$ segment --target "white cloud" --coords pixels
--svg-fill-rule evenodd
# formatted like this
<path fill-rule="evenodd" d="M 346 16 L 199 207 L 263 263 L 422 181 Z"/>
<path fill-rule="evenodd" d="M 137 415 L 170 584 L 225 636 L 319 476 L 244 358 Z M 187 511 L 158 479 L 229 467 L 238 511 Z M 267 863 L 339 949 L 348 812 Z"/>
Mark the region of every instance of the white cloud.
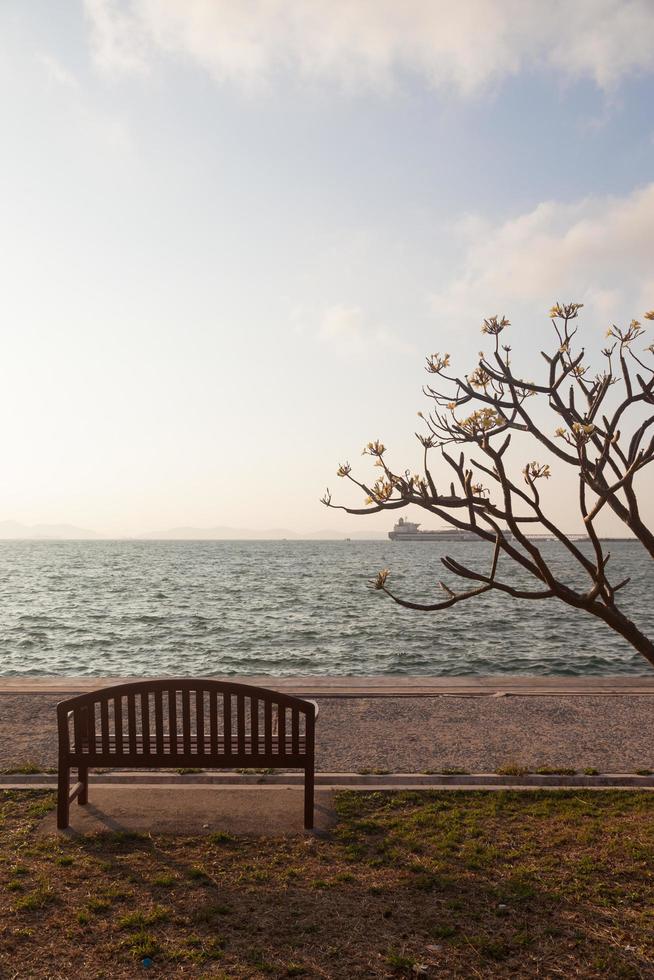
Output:
<path fill-rule="evenodd" d="M 531 211 L 495 226 L 475 216 L 468 216 L 454 229 L 463 245 L 462 260 L 453 280 L 432 298 L 433 308 L 440 322 L 454 324 L 476 322 L 483 316 L 495 313 L 515 314 L 516 309 L 548 309 L 553 301 L 583 301 L 603 322 L 626 317 L 636 317 L 654 306 L 654 182 L 623 197 L 591 197 L 572 204 L 544 202 Z"/>
<path fill-rule="evenodd" d="M 612 88 L 625 74 L 654 70 L 654 2 L 648 0 L 490 0 L 240 0 L 125 0 L 120 6 L 112 0 L 84 0 L 91 28 L 94 59 L 102 69 L 113 72 L 143 72 L 157 53 L 190 60 L 218 79 L 248 85 L 265 83 L 280 69 L 308 78 L 323 78 L 347 85 L 383 86 L 392 83 L 401 73 L 419 73 L 431 86 L 471 94 L 524 69 L 541 68 L 558 77 L 588 77 L 604 88 Z"/>
<path fill-rule="evenodd" d="M 373 351 L 380 348 L 390 349 L 400 352 L 414 352 L 414 347 L 395 335 L 385 327 L 368 323 L 362 309 L 357 306 L 334 305 L 325 310 L 321 316 L 318 331 L 319 339 L 344 355 L 351 356 Z"/>
<path fill-rule="evenodd" d="M 111 0 L 84 0 L 84 6 L 90 26 L 91 42 L 94 60 L 99 69 L 112 73 L 121 74 L 143 74 L 147 72 L 150 45 L 147 35 L 147 29 L 138 0 L 119 6 Z"/>
<path fill-rule="evenodd" d="M 38 64 L 43 68 L 50 83 L 56 86 L 61 86 L 65 88 L 76 89 L 80 88 L 76 76 L 50 54 L 44 53 L 37 57 Z"/>
<path fill-rule="evenodd" d="M 322 317 L 319 329 L 319 335 L 322 340 L 329 342 L 333 342 L 339 346 L 353 346 L 358 348 L 364 346 L 364 332 L 363 311 L 358 307 L 348 307 L 336 305 L 326 310 Z"/>
<path fill-rule="evenodd" d="M 47 93 L 49 111 L 56 114 L 61 133 L 77 134 L 85 133 L 92 152 L 99 147 L 103 151 L 109 151 L 114 161 L 120 158 L 129 159 L 135 155 L 135 146 L 126 119 L 111 109 L 107 110 L 97 105 L 75 74 L 49 53 L 40 53 L 35 56 L 35 67 L 39 70 L 31 75 Z"/>

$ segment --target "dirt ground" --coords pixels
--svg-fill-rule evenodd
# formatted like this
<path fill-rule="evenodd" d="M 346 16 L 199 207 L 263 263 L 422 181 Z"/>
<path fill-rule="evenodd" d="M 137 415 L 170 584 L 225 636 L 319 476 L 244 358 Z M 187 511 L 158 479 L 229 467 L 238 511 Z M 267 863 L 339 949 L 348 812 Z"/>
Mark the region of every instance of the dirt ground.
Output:
<path fill-rule="evenodd" d="M 202 836 L 111 831 L 67 836 L 40 833 L 54 806 L 54 794 L 34 791 L 0 792 L 0 977 L 56 980 L 77 976 L 118 980 L 146 975 L 154 977 L 281 978 L 298 976 L 339 980 L 398 977 L 497 978 L 654 978 L 653 908 L 654 904 L 654 794 L 581 791 L 555 793 L 342 793 L 334 798 L 336 821 L 325 835 L 235 836 L 221 830 Z"/>

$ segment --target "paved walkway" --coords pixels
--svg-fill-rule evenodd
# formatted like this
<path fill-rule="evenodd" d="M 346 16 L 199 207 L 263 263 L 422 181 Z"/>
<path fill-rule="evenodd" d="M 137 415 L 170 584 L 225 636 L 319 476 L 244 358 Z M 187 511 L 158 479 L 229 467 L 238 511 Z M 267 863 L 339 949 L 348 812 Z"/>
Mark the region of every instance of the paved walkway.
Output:
<path fill-rule="evenodd" d="M 236 676 L 217 678 L 263 686 L 299 696 L 320 697 L 401 697 L 457 695 L 466 696 L 497 696 L 515 694 L 530 696 L 591 694 L 611 696 L 617 693 L 654 696 L 654 670 L 639 676 L 536 677 L 504 675 L 482 676 L 424 676 L 386 675 L 352 677 L 306 676 L 273 677 L 267 676 Z M 79 693 L 130 681 L 136 678 L 112 677 L 86 677 L 25 676 L 0 678 L 0 693 L 61 694 Z"/>
<path fill-rule="evenodd" d="M 193 786 L 181 786 L 174 789 L 146 786 L 115 787 L 95 786 L 91 782 L 88 805 L 71 804 L 69 836 L 103 831 L 175 834 L 184 835 L 206 835 L 217 832 L 246 836 L 273 836 L 303 833 L 303 792 L 301 788 L 260 786 L 244 788 Z M 332 803 L 334 793 L 327 791 L 317 791 L 315 797 L 314 817 L 315 831 L 319 834 L 328 831 L 336 819 Z M 46 835 L 56 832 L 56 812 L 50 811 L 39 826 L 39 834 Z"/>
<path fill-rule="evenodd" d="M 316 765 L 321 772 L 357 772 L 377 770 L 412 773 L 458 768 L 473 772 L 492 772 L 511 764 L 532 770 L 545 767 L 593 768 L 603 772 L 631 772 L 654 767 L 654 678 L 634 678 L 542 679 L 496 677 L 488 679 L 450 678 L 348 678 L 334 679 L 332 685 L 348 684 L 354 689 L 336 696 L 325 679 L 267 679 L 266 684 L 295 690 L 316 696 L 320 707 L 317 729 Z M 63 697 L 81 690 L 78 681 L 69 680 L 67 691 L 58 678 L 54 687 L 31 685 L 38 693 L 20 693 L 5 680 L 0 691 L 0 769 L 30 762 L 49 767 L 56 766 L 55 704 Z M 89 688 L 100 686 L 96 678 L 85 681 Z M 370 691 L 370 684 L 384 688 L 386 692 Z M 580 693 L 580 682 L 594 693 Z M 476 686 L 476 690 L 460 690 L 462 684 Z M 414 688 L 419 681 L 423 689 L 418 695 Z"/>

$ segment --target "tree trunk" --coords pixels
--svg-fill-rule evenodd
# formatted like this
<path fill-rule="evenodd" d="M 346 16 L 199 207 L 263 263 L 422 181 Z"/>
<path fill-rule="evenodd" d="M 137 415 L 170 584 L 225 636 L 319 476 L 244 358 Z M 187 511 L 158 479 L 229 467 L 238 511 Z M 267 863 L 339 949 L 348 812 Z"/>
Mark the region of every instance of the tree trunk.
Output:
<path fill-rule="evenodd" d="M 634 534 L 648 552 L 653 559 L 654 557 L 654 535 L 642 521 L 639 516 L 632 515 L 627 507 L 619 500 L 615 494 L 613 494 L 607 498 L 608 505 L 620 519 Z"/>
<path fill-rule="evenodd" d="M 654 643 L 636 627 L 636 625 L 617 609 L 613 609 L 595 603 L 589 611 L 600 618 L 614 630 L 625 638 L 629 644 L 633 647 L 654 667 Z"/>

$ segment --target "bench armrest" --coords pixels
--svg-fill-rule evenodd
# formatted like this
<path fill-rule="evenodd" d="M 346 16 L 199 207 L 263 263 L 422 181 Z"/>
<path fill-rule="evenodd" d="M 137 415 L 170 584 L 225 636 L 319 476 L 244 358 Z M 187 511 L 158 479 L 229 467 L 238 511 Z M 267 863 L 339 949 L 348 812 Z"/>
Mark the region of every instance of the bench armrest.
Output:
<path fill-rule="evenodd" d="M 307 700 L 309 704 L 310 703 L 314 705 L 315 709 L 315 716 L 313 716 L 317 719 L 319 712 L 319 706 L 318 702 L 313 699 L 304 699 Z"/>

